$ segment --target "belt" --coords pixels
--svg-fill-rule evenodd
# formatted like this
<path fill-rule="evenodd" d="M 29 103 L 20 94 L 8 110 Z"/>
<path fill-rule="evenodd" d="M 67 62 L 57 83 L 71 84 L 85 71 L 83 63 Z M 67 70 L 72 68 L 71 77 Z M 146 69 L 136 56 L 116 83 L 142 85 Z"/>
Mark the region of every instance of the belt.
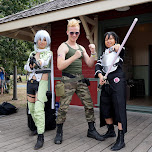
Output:
<path fill-rule="evenodd" d="M 66 76 L 70 78 L 76 78 L 78 76 L 74 75 L 73 75 L 69 73 L 62 72 L 62 76 Z"/>
<path fill-rule="evenodd" d="M 33 79 L 29 80 L 28 81 L 28 82 L 33 83 L 39 83 L 39 82 Z"/>
<path fill-rule="evenodd" d="M 63 71 L 62 76 L 66 76 L 72 79 L 65 80 L 63 79 L 60 81 L 65 82 L 70 82 L 79 81 L 83 79 L 85 77 L 82 75 L 76 75 L 78 76 L 67 73 L 64 73 Z"/>

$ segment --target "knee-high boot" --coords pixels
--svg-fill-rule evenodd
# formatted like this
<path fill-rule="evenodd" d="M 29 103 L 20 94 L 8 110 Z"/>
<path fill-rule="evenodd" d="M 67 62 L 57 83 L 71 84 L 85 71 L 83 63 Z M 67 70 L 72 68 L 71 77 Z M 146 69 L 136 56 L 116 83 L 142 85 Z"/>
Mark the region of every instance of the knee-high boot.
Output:
<path fill-rule="evenodd" d="M 89 129 L 88 130 L 87 137 L 93 138 L 100 141 L 103 141 L 105 138 L 97 132 L 95 126 L 94 127 L 94 122 L 88 122 Z"/>
<path fill-rule="evenodd" d="M 124 135 L 123 130 L 118 130 L 118 136 L 116 140 L 116 142 L 111 148 L 112 151 L 116 151 L 122 149 L 124 146 L 125 148 Z"/>
<path fill-rule="evenodd" d="M 54 140 L 54 143 L 57 144 L 61 144 L 62 142 L 63 133 L 63 129 L 61 128 L 63 128 L 63 124 L 57 124 L 57 131 L 56 136 Z"/>
<path fill-rule="evenodd" d="M 37 142 L 34 148 L 34 150 L 37 150 L 41 148 L 42 146 L 43 148 L 44 140 L 44 135 L 42 134 L 38 134 Z"/>
<path fill-rule="evenodd" d="M 107 124 L 108 132 L 107 130 L 106 134 L 103 135 L 104 138 L 115 137 L 116 137 L 116 135 L 114 129 L 114 125 L 112 124 Z"/>

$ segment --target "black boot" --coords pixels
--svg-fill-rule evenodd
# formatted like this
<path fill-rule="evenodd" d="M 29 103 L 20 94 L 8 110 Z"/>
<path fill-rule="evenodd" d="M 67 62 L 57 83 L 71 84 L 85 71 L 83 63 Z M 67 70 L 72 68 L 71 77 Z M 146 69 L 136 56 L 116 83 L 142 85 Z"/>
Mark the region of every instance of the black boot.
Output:
<path fill-rule="evenodd" d="M 116 137 L 116 135 L 114 129 L 114 125 L 112 124 L 107 124 L 108 132 L 107 130 L 106 134 L 103 135 L 104 138 L 115 137 Z"/>
<path fill-rule="evenodd" d="M 38 134 L 37 142 L 34 148 L 34 150 L 37 150 L 41 148 L 42 146 L 43 148 L 44 140 L 44 135 L 42 134 Z"/>
<path fill-rule="evenodd" d="M 124 147 L 125 147 L 124 139 L 124 135 L 123 130 L 118 130 L 118 136 L 116 140 L 116 142 L 111 148 L 112 151 L 116 151 L 122 149 Z"/>
<path fill-rule="evenodd" d="M 88 130 L 87 137 L 93 138 L 97 140 L 102 141 L 104 140 L 104 137 L 102 136 L 97 132 L 95 127 L 94 126 L 94 122 L 88 122 L 89 129 Z"/>
<path fill-rule="evenodd" d="M 57 124 L 57 133 L 55 138 L 54 141 L 55 144 L 61 144 L 62 143 L 63 131 L 62 129 L 63 125 L 64 124 Z"/>

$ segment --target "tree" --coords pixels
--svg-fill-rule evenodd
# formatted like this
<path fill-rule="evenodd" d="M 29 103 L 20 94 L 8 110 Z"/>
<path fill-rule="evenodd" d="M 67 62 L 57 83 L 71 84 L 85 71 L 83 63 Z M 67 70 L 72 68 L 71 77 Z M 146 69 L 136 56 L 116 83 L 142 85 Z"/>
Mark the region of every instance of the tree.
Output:
<path fill-rule="evenodd" d="M 3 16 L 6 16 L 14 14 L 23 10 L 28 9 L 35 6 L 39 4 L 41 4 L 48 1 L 49 0 L 0 0 L 0 14 L 1 12 Z"/>
<path fill-rule="evenodd" d="M 0 53 L 2 66 L 5 67 L 6 70 L 13 70 L 13 66 L 16 65 L 18 66 L 19 64 L 19 68 L 23 69 L 24 63 L 25 60 L 26 62 L 29 53 L 27 52 L 31 52 L 32 49 L 33 51 L 33 43 L 23 41 L 5 37 L 4 36 L 0 36 Z M 0 0 L 0 17 L 3 17 L 14 14 L 23 10 L 28 9 L 32 7 L 47 1 L 49 0 Z"/>
<path fill-rule="evenodd" d="M 11 38 L 1 37 L 0 42 L 0 50 L 1 62 L 4 64 L 1 66 L 5 67 L 6 72 L 7 71 L 10 70 L 12 71 L 14 65 L 15 65 L 22 69 L 24 66 L 24 61 L 26 61 L 28 57 L 30 51 L 33 50 L 33 43 L 27 42 L 25 42 L 21 40 L 16 40 Z"/>
<path fill-rule="evenodd" d="M 22 69 L 24 65 L 24 61 L 27 60 L 28 53 L 27 55 L 28 49 L 33 50 L 33 44 L 29 42 L 25 42 L 23 41 L 10 38 L 8 38 L 1 36 L 0 39 L 0 54 L 2 66 L 4 67 L 6 71 L 11 70 L 13 71 L 14 78 L 13 79 L 13 100 L 17 100 L 17 64 Z M 31 8 L 31 7 L 47 1 L 48 0 L 0 0 L 0 16 L 1 18 L 6 16 L 14 14 L 23 10 Z"/>

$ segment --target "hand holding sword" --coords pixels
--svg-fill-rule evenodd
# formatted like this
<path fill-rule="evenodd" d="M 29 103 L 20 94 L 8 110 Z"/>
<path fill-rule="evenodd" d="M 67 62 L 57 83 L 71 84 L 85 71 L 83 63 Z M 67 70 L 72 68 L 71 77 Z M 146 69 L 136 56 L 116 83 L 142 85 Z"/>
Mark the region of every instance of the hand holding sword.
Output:
<path fill-rule="evenodd" d="M 104 85 L 105 81 L 106 80 L 109 73 L 116 60 L 122 49 L 127 40 L 135 25 L 138 20 L 138 18 L 135 18 L 133 22 L 126 35 L 123 41 L 118 50 L 114 59 L 113 60 L 111 65 L 105 75 L 104 77 L 103 75 L 103 79 L 101 75 L 103 74 L 99 75 L 101 78 L 100 77 L 101 81 L 100 79 L 101 82 L 98 87 L 98 89 L 101 89 L 103 83 Z"/>
<path fill-rule="evenodd" d="M 104 77 L 100 72 L 98 75 L 98 76 L 100 79 L 100 80 L 99 84 L 102 85 L 105 83 L 106 83 L 106 79 Z"/>

